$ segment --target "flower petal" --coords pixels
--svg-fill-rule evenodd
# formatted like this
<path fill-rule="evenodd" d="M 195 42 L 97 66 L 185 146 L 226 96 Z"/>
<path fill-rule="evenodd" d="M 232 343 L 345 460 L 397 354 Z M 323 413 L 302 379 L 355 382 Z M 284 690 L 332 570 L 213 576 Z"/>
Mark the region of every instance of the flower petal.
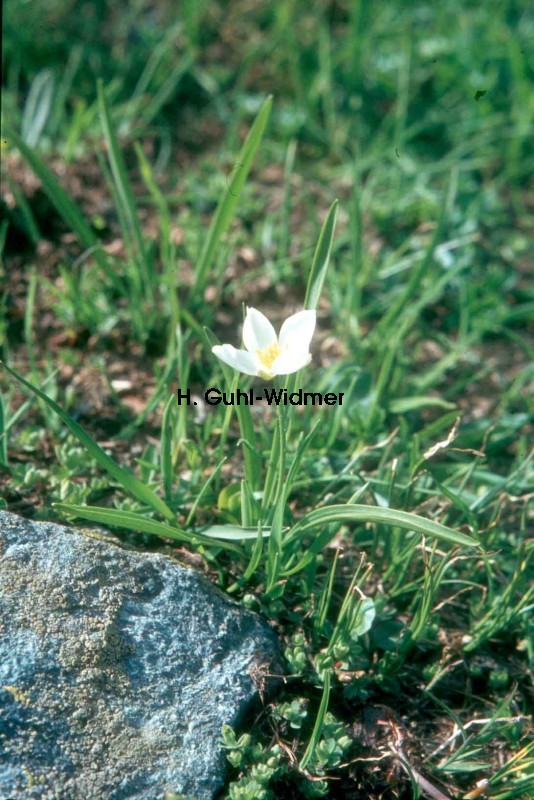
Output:
<path fill-rule="evenodd" d="M 309 351 L 309 346 L 315 329 L 316 321 L 316 312 L 313 310 L 303 310 L 291 316 L 285 320 L 280 331 L 279 338 L 279 344 L 282 350 L 287 346 L 291 349 L 296 345 L 301 350 Z"/>
<path fill-rule="evenodd" d="M 243 331 L 243 342 L 249 353 L 254 353 L 258 350 L 263 350 L 269 346 L 277 342 L 277 338 L 276 333 L 272 325 L 266 317 L 260 312 L 253 308 L 247 308 L 247 314 L 244 322 Z"/>
<path fill-rule="evenodd" d="M 298 348 L 287 348 L 280 356 L 273 361 L 272 368 L 273 373 L 277 375 L 285 375 L 295 372 L 308 365 L 311 360 L 311 354 L 305 350 Z"/>
<path fill-rule="evenodd" d="M 212 352 L 223 362 L 233 368 L 245 374 L 255 376 L 258 374 L 258 370 L 256 358 L 249 352 L 242 350 L 238 350 L 230 344 L 212 346 Z"/>

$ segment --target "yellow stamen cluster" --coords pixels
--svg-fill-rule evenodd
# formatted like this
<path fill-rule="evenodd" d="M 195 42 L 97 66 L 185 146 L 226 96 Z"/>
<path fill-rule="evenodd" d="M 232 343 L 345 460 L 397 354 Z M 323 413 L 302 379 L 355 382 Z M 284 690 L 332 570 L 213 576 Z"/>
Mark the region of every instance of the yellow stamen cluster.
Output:
<path fill-rule="evenodd" d="M 277 343 L 273 343 L 261 351 L 256 349 L 257 356 L 261 364 L 269 370 L 271 370 L 273 363 L 277 357 L 282 353 L 281 349 Z"/>

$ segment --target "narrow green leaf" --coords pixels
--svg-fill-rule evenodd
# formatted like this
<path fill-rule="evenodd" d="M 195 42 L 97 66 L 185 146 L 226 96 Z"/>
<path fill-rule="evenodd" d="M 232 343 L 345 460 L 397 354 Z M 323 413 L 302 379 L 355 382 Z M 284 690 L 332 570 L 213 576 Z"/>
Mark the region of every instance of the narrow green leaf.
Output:
<path fill-rule="evenodd" d="M 301 435 L 299 440 L 288 471 L 285 483 L 285 497 L 287 498 L 292 488 L 293 484 L 296 479 L 302 460 L 312 441 L 315 435 L 317 430 L 323 421 L 321 418 L 318 418 L 313 425 L 311 429 L 306 436 Z"/>
<path fill-rule="evenodd" d="M 246 584 L 255 572 L 260 564 L 263 551 L 263 541 L 264 535 L 260 526 L 258 526 L 256 539 L 249 562 L 245 570 L 237 581 L 228 587 L 228 592 L 233 593 Z"/>
<path fill-rule="evenodd" d="M 452 764 L 447 767 L 441 769 L 442 772 L 450 774 L 469 772 L 482 772 L 487 769 L 487 762 L 479 762 L 472 760 L 462 760 L 456 764 Z"/>
<path fill-rule="evenodd" d="M 329 263 L 338 210 L 338 202 L 336 199 L 331 206 L 322 227 L 314 254 L 310 274 L 308 280 L 304 306 L 307 309 L 316 309 L 318 305 L 320 298 Z"/>
<path fill-rule="evenodd" d="M 202 536 L 212 539 L 219 539 L 231 541 L 249 539 L 256 539 L 258 535 L 258 526 L 245 527 L 234 525 L 212 525 L 201 529 Z M 264 538 L 271 536 L 271 526 L 262 526 L 261 533 Z"/>
<path fill-rule="evenodd" d="M 8 462 L 7 449 L 7 431 L 3 395 L 0 391 L 0 465 L 7 467 Z"/>
<path fill-rule="evenodd" d="M 266 593 L 271 593 L 278 579 L 283 566 L 282 562 L 283 554 L 283 519 L 285 508 L 285 497 L 282 491 L 278 497 L 273 517 L 268 548 L 268 575 L 266 589 Z"/>
<path fill-rule="evenodd" d="M 218 475 L 222 467 L 226 461 L 226 458 L 222 458 L 209 476 L 196 496 L 186 520 L 186 528 L 190 525 L 203 498 L 209 487 Z"/>
<path fill-rule="evenodd" d="M 245 464 L 245 476 L 254 490 L 257 490 L 260 484 L 261 476 L 261 454 L 257 448 L 254 427 L 251 410 L 248 405 L 239 404 L 234 406 L 239 425 L 241 439 L 243 443 L 243 452 Z"/>
<path fill-rule="evenodd" d="M 371 568 L 368 566 L 362 577 L 363 560 L 360 560 L 353 575 L 344 597 L 343 601 L 339 610 L 336 622 L 332 632 L 327 650 L 328 655 L 332 655 L 336 642 L 340 640 L 347 631 L 347 624 L 354 615 L 361 603 L 361 599 L 359 595 L 356 591 L 356 587 L 362 583 Z"/>
<path fill-rule="evenodd" d="M 21 376 L 7 365 L 0 362 L 0 367 L 2 367 L 18 381 L 39 398 L 51 409 L 56 413 L 67 426 L 71 432 L 80 442 L 103 469 L 107 471 L 127 492 L 141 502 L 146 504 L 169 520 L 175 520 L 175 515 L 169 507 L 147 486 L 140 481 L 131 473 L 116 463 L 94 440 L 91 436 L 54 401 L 43 392 Z"/>
<path fill-rule="evenodd" d="M 334 582 L 340 551 L 336 549 L 334 556 L 328 575 L 328 579 L 324 581 L 319 600 L 317 606 L 317 610 L 314 622 L 315 628 L 318 631 L 322 630 L 325 624 L 333 593 Z M 309 554 L 314 558 L 313 554 Z"/>
<path fill-rule="evenodd" d="M 196 268 L 196 275 L 193 290 L 195 294 L 199 293 L 204 285 L 206 276 L 213 263 L 221 238 L 228 228 L 233 217 L 242 190 L 251 167 L 256 152 L 263 136 L 269 117 L 272 105 L 272 96 L 269 96 L 262 105 L 238 156 L 227 187 L 220 201 L 210 228 Z"/>
<path fill-rule="evenodd" d="M 324 683 L 323 694 L 315 722 L 313 731 L 309 743 L 300 763 L 299 766 L 301 770 L 305 769 L 313 757 L 316 748 L 320 738 L 328 705 L 330 694 L 330 684 L 331 678 L 330 671 L 326 670 L 324 677 Z"/>
<path fill-rule="evenodd" d="M 472 537 L 449 528 L 436 522 L 424 518 L 412 513 L 391 509 L 358 504 L 348 505 L 338 505 L 317 509 L 302 517 L 294 526 L 291 532 L 291 540 L 316 527 L 334 523 L 361 522 L 381 523 L 413 531 L 461 546 L 479 546 L 478 542 Z"/>
<path fill-rule="evenodd" d="M 35 372 L 36 367 L 36 363 L 34 341 L 34 322 L 35 300 L 37 288 L 37 273 L 34 266 L 30 270 L 28 287 L 26 297 L 26 304 L 24 320 L 24 337 L 27 349 L 30 368 L 32 377 Z"/>
<path fill-rule="evenodd" d="M 258 526 L 257 538 L 253 549 L 249 563 L 241 579 L 238 584 L 244 583 L 250 579 L 260 564 L 261 558 L 263 551 L 263 533 L 260 526 Z"/>
<path fill-rule="evenodd" d="M 250 482 L 245 479 L 241 481 L 240 491 L 241 507 L 241 523 L 243 527 L 248 527 L 254 524 L 257 518 L 257 513 L 255 513 L 256 506 Z"/>
<path fill-rule="evenodd" d="M 116 509 L 59 503 L 54 503 L 54 508 L 75 516 L 105 525 L 122 528 L 159 536 L 169 539 L 194 545 L 200 544 L 211 547 L 218 546 L 232 551 L 241 555 L 241 549 L 235 545 L 225 542 L 215 544 L 212 540 L 202 535 L 173 526 L 167 525 L 135 512 L 129 512 Z"/>
<path fill-rule="evenodd" d="M 170 499 L 172 491 L 173 479 L 174 479 L 172 453 L 172 415 L 173 407 L 176 402 L 174 394 L 169 397 L 164 410 L 161 429 L 160 446 L 161 472 L 163 479 L 164 492 L 166 501 Z"/>
<path fill-rule="evenodd" d="M 334 200 L 323 224 L 315 250 L 308 279 L 304 305 L 305 309 L 315 310 L 318 306 L 329 263 L 338 210 L 338 201 Z M 296 390 L 299 373 L 295 373 L 288 376 L 285 387 L 289 395 Z M 292 424 L 295 418 L 293 415 L 289 420 L 288 431 L 291 432 Z"/>
<path fill-rule="evenodd" d="M 102 80 L 99 80 L 97 85 L 98 103 L 99 113 L 107 149 L 109 161 L 122 211 L 128 225 L 129 231 L 135 240 L 142 268 L 146 263 L 146 252 L 134 196 L 128 178 L 127 172 L 114 128 Z M 146 288 L 149 288 L 150 282 L 145 274 Z"/>
<path fill-rule="evenodd" d="M 310 562 L 310 556 L 315 559 L 316 557 L 336 535 L 338 526 L 333 525 L 331 526 L 326 526 L 317 534 L 297 564 L 291 569 L 291 574 L 296 574 L 306 568 Z"/>
<path fill-rule="evenodd" d="M 134 142 L 134 147 L 141 175 L 144 182 L 157 208 L 160 222 L 160 233 L 163 240 L 164 235 L 168 241 L 161 241 L 162 250 L 168 248 L 170 244 L 171 228 L 171 216 L 169 210 L 168 204 L 164 195 L 157 184 L 153 171 L 149 161 L 145 155 L 141 146 L 138 142 Z"/>
<path fill-rule="evenodd" d="M 53 104 L 55 84 L 53 72 L 49 69 L 43 69 L 37 74 L 32 82 L 25 105 L 23 115 L 21 127 L 22 138 L 29 147 L 35 147 L 47 122 Z"/>
<path fill-rule="evenodd" d="M 300 561 L 295 565 L 288 562 L 285 569 L 282 572 L 280 577 L 285 578 L 292 576 L 305 569 L 317 560 L 315 553 L 308 551 L 304 555 Z"/>

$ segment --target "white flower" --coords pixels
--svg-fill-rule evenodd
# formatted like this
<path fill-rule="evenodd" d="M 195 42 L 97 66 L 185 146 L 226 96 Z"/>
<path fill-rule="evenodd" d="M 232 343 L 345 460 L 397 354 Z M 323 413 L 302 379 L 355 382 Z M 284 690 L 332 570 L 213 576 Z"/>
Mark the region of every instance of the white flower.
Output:
<path fill-rule="evenodd" d="M 262 313 L 253 308 L 248 308 L 243 328 L 243 340 L 246 350 L 238 350 L 230 344 L 213 346 L 212 351 L 220 360 L 243 373 L 268 379 L 278 375 L 286 375 L 297 371 L 311 362 L 309 348 L 316 324 L 316 312 L 312 310 L 303 310 L 293 315 L 284 321 L 278 337 L 271 323 Z"/>

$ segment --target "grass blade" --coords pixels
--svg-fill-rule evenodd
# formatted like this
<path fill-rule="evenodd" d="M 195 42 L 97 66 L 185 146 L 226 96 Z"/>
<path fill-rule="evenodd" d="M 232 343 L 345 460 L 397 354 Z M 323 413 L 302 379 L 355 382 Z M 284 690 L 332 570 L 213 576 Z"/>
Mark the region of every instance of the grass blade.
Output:
<path fill-rule="evenodd" d="M 123 215 L 127 222 L 129 232 L 135 240 L 142 267 L 146 267 L 146 252 L 134 197 L 128 178 L 126 167 L 119 147 L 102 81 L 99 79 L 97 88 L 98 96 L 98 107 L 112 173 Z M 145 275 L 146 288 L 150 287 L 149 276 Z"/>
<path fill-rule="evenodd" d="M 267 562 L 267 578 L 265 592 L 267 596 L 274 591 L 278 591 L 279 587 L 275 588 L 283 566 L 282 560 L 284 555 L 283 544 L 283 519 L 285 508 L 285 501 L 284 494 L 282 491 L 278 498 L 273 517 L 271 529 L 271 534 L 268 545 Z"/>
<path fill-rule="evenodd" d="M 338 207 L 338 202 L 336 199 L 331 206 L 321 230 L 313 258 L 312 265 L 308 281 L 304 305 L 306 309 L 316 309 L 318 305 L 328 267 L 337 217 Z"/>
<path fill-rule="evenodd" d="M 258 527 L 257 539 L 252 552 L 249 563 L 243 574 L 242 578 L 237 583 L 238 586 L 242 585 L 248 581 L 252 576 L 254 574 L 260 563 L 263 550 L 263 534 L 260 527 Z"/>
<path fill-rule="evenodd" d="M 312 264 L 308 280 L 304 304 L 304 308 L 313 310 L 317 308 L 320 298 L 329 263 L 338 210 L 338 203 L 336 199 L 331 206 L 322 227 L 314 253 Z M 286 387 L 288 394 L 292 393 L 296 390 L 299 372 L 288 376 Z M 288 433 L 292 429 L 292 417 L 288 426 Z"/>
<path fill-rule="evenodd" d="M 55 84 L 53 72 L 49 69 L 43 69 L 36 76 L 31 85 L 25 105 L 23 115 L 21 129 L 23 141 L 30 147 L 34 147 L 38 142 L 48 119 L 53 104 Z"/>
<path fill-rule="evenodd" d="M 317 509 L 302 517 L 295 525 L 291 533 L 291 539 L 318 526 L 323 526 L 334 523 L 355 522 L 369 522 L 385 524 L 410 530 L 460 546 L 479 546 L 478 542 L 472 537 L 449 528 L 441 524 L 408 512 L 365 505 L 349 504 L 345 505 L 338 505 Z"/>
<path fill-rule="evenodd" d="M 316 748 L 320 738 L 328 705 L 330 693 L 330 671 L 327 670 L 324 675 L 324 684 L 323 693 L 314 726 L 313 732 L 306 750 L 299 765 L 301 770 L 305 769 L 313 757 Z"/>
<path fill-rule="evenodd" d="M 163 515 L 166 519 L 174 521 L 175 515 L 169 507 L 147 486 L 140 481 L 131 473 L 118 464 L 95 442 L 91 436 L 54 401 L 43 392 L 21 376 L 7 365 L 0 362 L 1 366 L 19 382 L 43 401 L 52 410 L 56 413 L 67 426 L 71 432 L 104 470 L 114 478 L 130 495 Z"/>
<path fill-rule="evenodd" d="M 172 452 L 172 413 L 176 401 L 174 395 L 171 395 L 166 403 L 163 415 L 160 442 L 160 451 L 161 473 L 163 478 L 164 494 L 167 501 L 171 498 L 174 475 Z"/>
<path fill-rule="evenodd" d="M 263 104 L 250 130 L 236 161 L 236 167 L 233 171 L 227 188 L 220 201 L 212 223 L 196 269 L 196 274 L 193 292 L 197 295 L 203 287 L 206 275 L 212 265 L 221 238 L 230 225 L 241 192 L 251 167 L 253 159 L 263 136 L 269 117 L 272 105 L 272 96 L 269 96 Z"/>
<path fill-rule="evenodd" d="M 232 540 L 257 539 L 258 535 L 258 526 L 245 527 L 234 525 L 212 525 L 202 529 L 202 535 L 211 539 Z M 261 526 L 261 535 L 268 538 L 271 534 L 271 526 Z"/>
<path fill-rule="evenodd" d="M 0 466 L 7 467 L 8 463 L 7 448 L 7 435 L 6 420 L 3 397 L 2 393 L 0 391 Z"/>
<path fill-rule="evenodd" d="M 219 461 L 219 462 L 211 473 L 198 493 L 192 505 L 189 513 L 185 522 L 186 526 L 190 525 L 203 498 L 208 489 L 220 472 L 222 467 L 226 461 L 226 456 Z"/>
<path fill-rule="evenodd" d="M 194 545 L 202 544 L 211 547 L 215 547 L 214 541 L 205 536 L 176 527 L 167 525 L 135 512 L 129 512 L 116 509 L 59 503 L 54 503 L 54 508 L 72 515 L 105 525 L 156 535 L 165 538 Z M 226 548 L 241 555 L 241 549 L 235 545 L 223 541 L 217 542 L 216 546 Z"/>

